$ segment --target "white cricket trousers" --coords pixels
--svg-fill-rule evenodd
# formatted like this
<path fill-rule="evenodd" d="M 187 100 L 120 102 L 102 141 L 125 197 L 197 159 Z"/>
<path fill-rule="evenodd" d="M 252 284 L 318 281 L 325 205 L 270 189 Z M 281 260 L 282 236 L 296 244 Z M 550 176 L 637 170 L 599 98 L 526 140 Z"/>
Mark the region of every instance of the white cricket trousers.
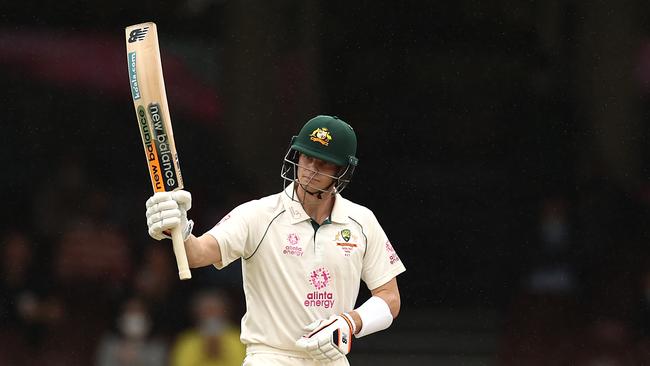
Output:
<path fill-rule="evenodd" d="M 303 354 L 294 353 L 282 350 L 279 350 L 257 344 L 247 346 L 247 354 L 242 366 L 318 366 L 322 365 L 333 366 L 350 366 L 347 358 L 343 357 L 335 361 L 326 363 L 317 361 L 310 358 L 306 358 Z"/>

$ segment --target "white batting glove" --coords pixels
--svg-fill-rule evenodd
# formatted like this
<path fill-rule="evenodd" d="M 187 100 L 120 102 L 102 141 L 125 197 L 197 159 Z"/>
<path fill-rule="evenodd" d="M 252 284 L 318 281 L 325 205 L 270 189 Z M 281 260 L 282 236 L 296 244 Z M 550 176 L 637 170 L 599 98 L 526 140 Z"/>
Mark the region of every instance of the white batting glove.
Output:
<path fill-rule="evenodd" d="M 352 336 L 355 331 L 355 324 L 349 314 L 343 313 L 344 314 L 331 316 L 330 318 L 318 320 L 306 326 L 305 330 L 309 332 L 296 341 L 296 346 L 302 349 L 310 355 L 314 360 L 323 361 L 331 361 L 339 359 L 350 352 L 351 348 Z"/>
<path fill-rule="evenodd" d="M 157 192 L 146 201 L 146 215 L 149 235 L 156 240 L 161 240 L 165 238 L 171 238 L 168 231 L 180 225 L 183 235 L 183 240 L 187 239 L 191 233 L 193 225 L 193 221 L 187 219 L 187 212 L 191 207 L 191 196 L 190 192 L 183 190 L 178 191 L 164 192 Z"/>

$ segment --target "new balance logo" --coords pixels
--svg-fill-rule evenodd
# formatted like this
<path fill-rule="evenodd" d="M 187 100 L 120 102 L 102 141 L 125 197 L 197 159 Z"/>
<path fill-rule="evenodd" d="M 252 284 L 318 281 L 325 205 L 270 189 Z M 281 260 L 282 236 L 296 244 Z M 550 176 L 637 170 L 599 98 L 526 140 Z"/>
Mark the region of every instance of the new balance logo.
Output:
<path fill-rule="evenodd" d="M 128 43 L 132 43 L 134 42 L 143 40 L 145 38 L 148 31 L 149 27 L 148 27 L 141 28 L 137 28 L 131 31 L 129 35 L 128 42 Z"/>

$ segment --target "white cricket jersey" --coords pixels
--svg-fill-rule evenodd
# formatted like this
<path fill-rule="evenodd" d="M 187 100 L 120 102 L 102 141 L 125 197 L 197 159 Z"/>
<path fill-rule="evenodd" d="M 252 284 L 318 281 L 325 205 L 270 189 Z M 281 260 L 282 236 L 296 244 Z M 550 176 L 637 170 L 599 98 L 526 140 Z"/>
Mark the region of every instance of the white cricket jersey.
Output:
<path fill-rule="evenodd" d="M 300 203 L 292 200 L 293 185 L 289 185 L 285 191 L 240 205 L 228 214 L 208 232 L 219 242 L 222 259 L 220 269 L 242 257 L 243 284 L 246 302 L 246 312 L 242 320 L 241 341 L 248 345 L 260 344 L 287 351 L 300 351 L 294 344 L 304 333 L 303 327 L 317 319 L 327 318 L 332 315 L 353 310 L 358 295 L 361 279 L 372 291 L 406 270 L 373 213 L 368 209 L 337 195 L 330 218 L 331 223 L 323 224 L 316 231 Z"/>

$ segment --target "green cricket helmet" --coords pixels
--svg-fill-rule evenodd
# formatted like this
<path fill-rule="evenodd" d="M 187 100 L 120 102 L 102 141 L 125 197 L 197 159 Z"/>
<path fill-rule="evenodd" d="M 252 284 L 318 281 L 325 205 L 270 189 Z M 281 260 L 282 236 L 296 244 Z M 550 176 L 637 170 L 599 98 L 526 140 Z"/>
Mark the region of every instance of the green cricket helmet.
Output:
<path fill-rule="evenodd" d="M 291 148 L 305 154 L 334 164 L 343 167 L 348 166 L 348 164 L 356 165 L 357 161 L 356 155 L 357 141 L 356 134 L 350 125 L 337 117 L 321 115 L 311 119 L 305 124 L 296 137 L 292 141 Z"/>
<path fill-rule="evenodd" d="M 298 162 L 299 154 L 304 154 L 336 165 L 340 167 L 339 171 L 336 176 L 332 176 L 335 182 L 333 186 L 333 193 L 342 191 L 348 185 L 359 159 L 356 157 L 357 141 L 356 135 L 352 127 L 344 121 L 335 116 L 320 115 L 311 119 L 303 126 L 298 135 L 293 137 L 289 148 L 284 160 L 281 175 L 285 180 L 285 184 L 289 181 L 293 182 L 296 178 L 296 166 Z"/>

